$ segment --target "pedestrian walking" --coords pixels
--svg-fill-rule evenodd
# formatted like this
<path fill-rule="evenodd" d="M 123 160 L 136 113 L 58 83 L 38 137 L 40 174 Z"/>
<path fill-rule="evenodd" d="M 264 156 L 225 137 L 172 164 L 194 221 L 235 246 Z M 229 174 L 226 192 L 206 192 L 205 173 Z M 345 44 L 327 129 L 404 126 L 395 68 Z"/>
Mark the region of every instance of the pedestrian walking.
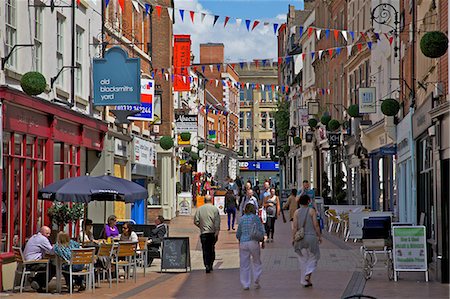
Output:
<path fill-rule="evenodd" d="M 236 210 L 237 206 L 236 197 L 232 189 L 228 189 L 226 194 L 225 197 L 225 205 L 224 210 L 228 217 L 227 216 L 228 232 L 230 229 L 230 223 L 231 225 L 232 230 L 235 230 L 235 225 Z"/>
<path fill-rule="evenodd" d="M 301 279 L 301 284 L 305 287 L 312 287 L 311 276 L 317 267 L 317 263 L 320 257 L 319 243 L 322 241 L 321 234 L 318 222 L 316 221 L 317 217 L 317 213 L 315 209 L 309 208 L 310 198 L 308 195 L 304 194 L 299 199 L 300 208 L 294 213 L 293 222 L 293 241 L 294 249 L 298 256 L 300 265 Z M 304 233 L 302 238 L 301 233 L 302 229 Z"/>
<path fill-rule="evenodd" d="M 264 207 L 266 210 L 267 220 L 265 226 L 266 224 L 266 230 L 268 241 L 269 242 L 273 242 L 275 223 L 276 219 L 280 216 L 281 209 L 280 208 L 280 201 L 278 197 L 275 193 L 275 188 L 271 188 L 270 191 L 270 195 L 264 198 Z"/>
<path fill-rule="evenodd" d="M 200 230 L 200 238 L 202 246 L 203 255 L 203 259 L 206 271 L 206 273 L 210 273 L 213 269 L 213 265 L 215 258 L 215 245 L 218 239 L 220 228 L 220 217 L 218 208 L 213 205 L 212 204 L 210 195 L 206 195 L 204 201 L 205 204 L 198 209 L 195 214 L 194 219 L 194 223 Z"/>
<path fill-rule="evenodd" d="M 293 219 L 295 211 L 298 209 L 297 191 L 297 189 L 293 189 L 292 188 L 291 193 L 287 200 L 283 205 L 283 209 L 288 210 L 289 210 L 289 219 L 291 223 L 291 229 L 293 229 Z"/>
<path fill-rule="evenodd" d="M 255 288 L 260 289 L 260 279 L 262 272 L 262 264 L 260 256 L 260 243 L 264 238 L 264 228 L 259 218 L 256 214 L 256 210 L 254 204 L 248 203 L 244 209 L 245 214 L 241 217 L 236 235 L 239 242 L 240 268 L 240 281 L 244 290 L 249 290 L 252 276 L 254 280 Z"/>
<path fill-rule="evenodd" d="M 250 187 L 248 190 L 247 188 L 247 193 L 246 195 L 242 201 L 239 208 L 240 208 L 240 215 L 244 215 L 244 209 L 247 203 L 251 203 L 255 206 L 255 210 L 258 211 L 259 207 L 257 198 L 254 196 L 254 192 Z"/>

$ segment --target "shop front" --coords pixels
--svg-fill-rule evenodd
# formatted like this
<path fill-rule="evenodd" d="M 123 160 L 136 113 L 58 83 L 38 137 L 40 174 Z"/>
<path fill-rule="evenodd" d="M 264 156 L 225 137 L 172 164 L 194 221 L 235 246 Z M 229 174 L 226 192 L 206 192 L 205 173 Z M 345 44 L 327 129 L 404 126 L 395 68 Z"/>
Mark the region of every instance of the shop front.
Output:
<path fill-rule="evenodd" d="M 240 161 L 239 164 L 240 176 L 243 177 L 243 182 L 250 180 L 253 184 L 255 177 L 259 182 L 260 189 L 263 184 L 263 182 L 268 181 L 275 187 L 278 182 L 279 166 L 278 162 L 262 160 L 251 160 L 249 161 Z"/>
<path fill-rule="evenodd" d="M 44 186 L 64 178 L 85 175 L 94 164 L 98 163 L 98 154 L 102 151 L 105 134 L 107 130 L 106 124 L 101 121 L 49 102 L 28 96 L 18 91 L 1 86 L 0 90 L 2 129 L 2 139 L 3 143 L 2 152 L 3 156 L 1 173 L 2 207 L 1 222 L 2 240 L 0 257 L 7 256 L 12 250 L 12 246 L 25 246 L 26 240 L 30 237 L 43 225 L 51 225 L 46 212 L 53 203 L 41 201 L 37 199 L 38 190 Z M 70 233 L 76 232 L 75 227 L 69 226 Z"/>

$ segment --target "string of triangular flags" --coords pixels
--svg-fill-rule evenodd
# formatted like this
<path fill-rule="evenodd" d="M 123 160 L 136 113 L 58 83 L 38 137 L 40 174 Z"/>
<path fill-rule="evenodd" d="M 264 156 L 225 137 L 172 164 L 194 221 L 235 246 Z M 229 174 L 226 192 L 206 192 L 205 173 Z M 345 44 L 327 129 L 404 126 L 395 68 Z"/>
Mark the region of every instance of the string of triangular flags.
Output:
<path fill-rule="evenodd" d="M 344 38 L 347 43 L 350 37 L 354 42 L 355 36 L 358 32 L 352 31 L 351 30 L 339 29 L 321 28 L 319 27 L 311 26 L 306 29 L 309 38 L 314 32 L 318 41 L 325 36 L 327 40 L 332 33 L 336 41 L 338 41 L 340 35 Z M 394 36 L 392 32 L 387 32 L 383 33 L 379 32 L 359 32 L 359 34 L 365 41 L 370 40 L 381 40 L 380 36 L 385 36 L 391 45 L 394 39 Z M 299 35 L 302 36 L 304 32 L 304 27 L 299 25 Z M 295 27 L 298 27 L 293 25 L 295 33 Z"/>

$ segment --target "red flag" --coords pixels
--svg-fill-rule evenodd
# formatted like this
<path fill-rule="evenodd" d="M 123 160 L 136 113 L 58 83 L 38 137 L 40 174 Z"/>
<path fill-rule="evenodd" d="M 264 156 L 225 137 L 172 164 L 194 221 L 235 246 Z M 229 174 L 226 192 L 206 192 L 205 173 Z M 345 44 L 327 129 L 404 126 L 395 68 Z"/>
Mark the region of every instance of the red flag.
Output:
<path fill-rule="evenodd" d="M 274 85 L 272 83 L 271 88 L 271 90 L 274 91 Z"/>
<path fill-rule="evenodd" d="M 194 23 L 194 19 L 195 13 L 194 11 L 190 11 L 190 15 L 192 23 Z"/>
<path fill-rule="evenodd" d="M 389 35 L 386 33 L 384 33 L 384 34 L 389 41 L 390 45 L 392 45 L 393 39 L 392 35 L 390 38 Z"/>
<path fill-rule="evenodd" d="M 197 72 L 197 66 L 194 66 L 193 68 L 194 72 Z"/>
<path fill-rule="evenodd" d="M 308 39 L 312 34 L 314 29 L 311 27 L 309 27 L 308 30 Z"/>
<path fill-rule="evenodd" d="M 224 23 L 224 27 L 226 27 L 227 24 L 230 18 L 231 17 L 226 16 L 225 19 Z"/>
<path fill-rule="evenodd" d="M 366 40 L 366 36 L 364 32 L 360 32 L 361 35 L 364 41 Z"/>
<path fill-rule="evenodd" d="M 289 86 L 286 85 L 286 93 L 290 92 L 289 91 Z"/>
<path fill-rule="evenodd" d="M 255 90 L 256 88 L 258 91 L 259 87 L 259 84 L 256 84 L 255 86 Z"/>
<path fill-rule="evenodd" d="M 258 68 L 258 60 L 255 60 L 255 67 Z"/>
<path fill-rule="evenodd" d="M 231 65 L 234 70 L 236 65 L 237 64 L 233 63 L 231 64 Z"/>
<path fill-rule="evenodd" d="M 161 6 L 155 6 L 157 13 L 158 17 L 162 16 L 161 15 Z"/>
<path fill-rule="evenodd" d="M 330 57 L 333 55 L 333 48 L 329 49 L 328 50 Z"/>
<path fill-rule="evenodd" d="M 302 53 L 302 59 L 304 62 L 306 55 L 306 53 Z"/>
<path fill-rule="evenodd" d="M 360 52 L 362 48 L 362 44 L 360 43 L 356 45 L 358 46 L 357 47 Z"/>
<path fill-rule="evenodd" d="M 281 65 L 282 61 L 282 59 L 280 56 L 278 59 L 278 65 Z"/>
<path fill-rule="evenodd" d="M 81 3 L 81 0 L 77 0 L 76 2 L 78 7 Z"/>
<path fill-rule="evenodd" d="M 121 7 L 122 13 L 124 10 L 124 6 L 125 0 L 118 0 L 119 6 Z"/>
<path fill-rule="evenodd" d="M 252 30 L 254 30 L 256 26 L 260 23 L 258 20 L 255 20 L 253 26 L 252 25 Z"/>
<path fill-rule="evenodd" d="M 336 42 L 338 40 L 339 34 L 339 30 L 334 30 L 334 35 Z"/>

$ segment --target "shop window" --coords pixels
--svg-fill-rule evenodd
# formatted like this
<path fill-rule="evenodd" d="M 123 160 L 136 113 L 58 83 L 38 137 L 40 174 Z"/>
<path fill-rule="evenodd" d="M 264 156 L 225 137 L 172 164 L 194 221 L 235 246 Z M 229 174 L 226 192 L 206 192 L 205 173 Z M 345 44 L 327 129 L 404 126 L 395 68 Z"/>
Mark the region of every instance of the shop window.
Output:
<path fill-rule="evenodd" d="M 148 200 L 148 205 L 155 206 L 160 206 L 161 204 L 161 186 L 162 170 L 162 166 L 161 168 L 162 162 L 160 156 L 161 155 L 157 155 L 157 165 L 160 167 L 156 167 L 156 172 L 157 172 L 154 183 L 154 188 L 153 192 L 150 192 L 150 196 Z"/>
<path fill-rule="evenodd" d="M 266 140 L 261 140 L 261 157 L 266 157 L 267 155 L 267 144 Z"/>
<path fill-rule="evenodd" d="M 261 112 L 261 128 L 262 130 L 266 130 L 267 128 L 267 116 L 268 116 L 267 112 Z"/>

